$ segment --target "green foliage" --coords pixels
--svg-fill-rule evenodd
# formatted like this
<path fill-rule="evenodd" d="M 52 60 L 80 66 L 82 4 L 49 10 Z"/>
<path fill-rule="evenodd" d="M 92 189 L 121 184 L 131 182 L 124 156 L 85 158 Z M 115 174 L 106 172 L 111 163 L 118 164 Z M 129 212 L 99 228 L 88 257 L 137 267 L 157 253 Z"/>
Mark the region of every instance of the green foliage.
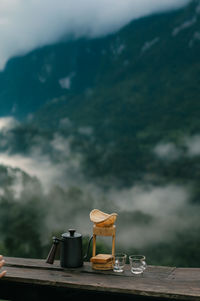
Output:
<path fill-rule="evenodd" d="M 80 62 L 86 54 L 84 49 L 88 47 L 93 55 L 90 60 L 86 55 L 86 59 L 90 75 L 93 59 L 98 60 L 93 69 L 93 82 L 88 81 L 82 90 L 72 88 L 69 93 L 63 93 L 62 97 L 57 97 L 55 101 L 48 103 L 35 114 L 33 124 L 47 129 L 51 127 L 58 128 L 60 120 L 67 117 L 73 124 L 73 133 L 76 137 L 74 141 L 74 151 L 79 151 L 84 154 L 85 174 L 100 180 L 104 177 L 106 182 L 114 179 L 122 181 L 124 185 L 130 185 L 142 177 L 144 173 L 158 173 L 162 163 L 153 156 L 152 151 L 157 143 L 169 141 L 178 144 L 182 137 L 193 135 L 200 132 L 199 116 L 200 106 L 199 96 L 200 92 L 199 78 L 200 70 L 200 63 L 199 56 L 200 44 L 197 40 L 193 46 L 189 48 L 189 43 L 199 27 L 199 17 L 194 25 L 173 36 L 173 30 L 188 20 L 192 19 L 195 13 L 195 4 L 193 3 L 187 7 L 175 12 L 162 14 L 140 19 L 131 23 L 120 31 L 108 37 L 78 42 L 79 47 Z M 83 126 L 90 126 L 93 130 L 93 138 L 81 136 L 77 129 Z M 143 52 L 144 45 L 154 40 L 157 42 Z M 181 178 L 185 178 L 184 172 L 178 172 Z M 84 74 L 82 69 L 77 79 Z M 86 65 L 79 63 L 81 68 Z M 76 86 L 76 76 L 73 82 Z M 176 170 L 176 163 L 172 172 Z M 66 136 L 71 134 L 67 131 Z M 190 164 L 188 159 L 186 165 Z M 194 160 L 191 165 L 195 165 Z"/>
<path fill-rule="evenodd" d="M 50 155 L 53 161 L 65 164 L 63 157 L 55 156 L 48 143 L 56 132 L 67 138 L 73 136 L 71 152 L 83 154 L 82 165 L 85 178 L 101 184 L 105 190 L 113 186 L 124 188 L 139 183 L 147 182 L 151 185 L 164 185 L 171 183 L 189 186 L 192 192 L 190 203 L 200 204 L 199 178 L 200 174 L 200 156 L 188 156 L 184 140 L 187 136 L 193 136 L 200 133 L 199 113 L 200 109 L 200 41 L 193 40 L 195 32 L 199 32 L 200 18 L 196 16 L 197 21 L 174 36 L 173 31 L 187 20 L 191 20 L 195 13 L 195 1 L 181 10 L 140 19 L 130 24 L 115 34 L 102 38 L 64 42 L 39 49 L 23 57 L 11 59 L 4 72 L 0 72 L 0 99 L 2 114 L 8 114 L 13 106 L 13 98 L 17 104 L 16 116 L 21 118 L 40 108 L 30 121 L 10 131 L 6 138 L 4 133 L 0 133 L 2 152 L 12 149 L 12 153 L 30 154 L 32 148 L 38 145 L 38 136 L 42 152 Z M 29 190 L 24 189 L 19 198 L 15 197 L 11 188 L 15 177 L 9 176 L 6 167 L 0 166 L 0 184 L 5 190 L 4 196 L 0 198 L 0 243 L 1 253 L 12 256 L 35 257 L 45 257 L 52 241 L 42 242 L 41 231 L 44 226 L 45 206 L 49 206 L 48 198 L 68 206 L 68 211 L 61 216 L 67 220 L 77 212 L 87 212 L 94 201 L 85 195 L 79 187 L 72 187 L 66 191 L 59 187 L 53 187 L 46 197 L 36 179 L 30 179 L 23 174 L 24 187 L 31 183 L 34 193 L 29 196 Z M 151 245 L 140 250 L 136 249 L 125 250 L 128 253 L 145 253 L 148 263 L 183 266 L 200 266 L 199 253 L 199 225 L 194 225 L 195 229 L 178 235 L 173 241 Z M 180 152 L 178 157 L 172 160 L 158 158 L 154 151 L 157 144 L 171 142 Z M 148 225 L 152 220 L 151 216 L 136 211 L 132 216 L 123 212 L 127 227 L 132 220 L 138 225 Z M 74 74 L 70 91 L 60 88 L 59 79 Z M 104 242 L 98 242 L 97 248 L 99 253 L 109 252 L 109 246 Z M 92 135 L 80 134 L 80 128 L 86 126 L 92 129 Z M 69 118 L 71 126 L 61 127 L 61 119 Z M 44 66 L 50 64 L 52 71 L 49 75 Z M 83 240 L 85 254 L 87 247 L 88 237 Z M 38 74 L 45 80 L 43 84 L 39 79 Z M 154 40 L 150 48 L 144 47 Z M 61 229 L 60 234 L 66 230 Z"/>
<path fill-rule="evenodd" d="M 38 207 L 37 201 L 34 201 L 26 203 L 16 203 L 12 201 L 1 199 L 0 205 L 1 209 L 0 214 L 0 223 L 1 243 L 3 247 L 1 252 L 8 256 L 12 256 L 31 257 L 40 258 L 42 254 L 42 245 L 40 239 L 40 229 L 39 225 L 42 226 L 42 219 L 41 208 Z"/>

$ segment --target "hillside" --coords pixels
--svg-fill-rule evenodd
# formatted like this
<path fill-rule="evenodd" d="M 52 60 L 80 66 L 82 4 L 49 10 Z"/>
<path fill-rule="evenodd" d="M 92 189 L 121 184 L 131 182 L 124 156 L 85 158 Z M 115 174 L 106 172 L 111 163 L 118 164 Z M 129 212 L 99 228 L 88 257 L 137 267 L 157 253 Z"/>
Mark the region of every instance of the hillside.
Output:
<path fill-rule="evenodd" d="M 186 138 L 198 136 L 200 132 L 199 116 L 200 106 L 200 87 L 199 83 L 200 77 L 200 60 L 199 53 L 200 49 L 199 32 L 200 17 L 199 12 L 199 2 L 195 1 L 187 8 L 171 13 L 156 15 L 133 22 L 119 32 L 106 38 L 93 41 L 81 41 L 87 44 L 87 50 L 92 58 L 89 62 L 86 55 L 86 80 L 92 64 L 95 68 L 93 75 L 92 82 L 88 82 L 81 91 L 73 90 L 73 81 L 76 85 L 76 76 L 72 81 L 72 88 L 61 97 L 55 98 L 36 114 L 34 118 L 34 123 L 46 128 L 50 127 L 57 128 L 61 119 L 68 118 L 77 130 L 80 127 L 90 128 L 94 139 L 85 138 L 87 143 L 78 137 L 77 147 L 82 149 L 87 157 L 86 169 L 88 170 L 88 164 L 93 170 L 93 175 L 117 177 L 121 179 L 126 183 L 131 183 L 134 179 L 138 180 L 146 174 L 153 174 L 158 172 L 157 167 L 158 161 L 153 151 L 157 144 L 166 144 L 171 143 L 176 147 L 181 147 L 181 160 L 191 161 L 184 152 Z M 170 169 L 171 177 L 190 178 L 190 172 L 185 173 L 183 166 L 174 171 Z M 94 53 L 98 59 L 99 66 L 93 64 Z M 165 169 L 164 174 L 169 173 Z"/>
<path fill-rule="evenodd" d="M 175 11 L 149 16 L 132 22 L 114 34 L 96 39 L 84 39 L 65 41 L 38 49 L 24 56 L 13 58 L 8 62 L 4 71 L 0 73 L 0 94 L 1 116 L 12 116 L 20 121 L 7 127 L 0 126 L 0 180 L 0 203 L 2 210 L 0 230 L 1 236 L 0 245 L 9 255 L 26 256 L 43 256 L 53 232 L 61 232 L 72 226 L 88 234 L 89 222 L 88 214 L 91 208 L 119 212 L 118 226 L 118 242 L 132 252 L 141 252 L 147 254 L 150 263 L 171 265 L 200 266 L 199 253 L 200 165 L 200 28 L 200 1 L 194 0 L 185 8 Z M 29 223 L 29 213 L 34 226 L 30 229 L 33 241 L 25 230 Z M 16 235 L 20 230 L 29 239 L 27 245 Z M 14 230 L 10 226 L 8 236 L 2 236 L 10 222 Z M 11 243 L 13 239 L 18 248 L 15 255 Z M 34 253 L 31 248 L 35 241 L 38 246 Z M 11 163 L 19 169 L 6 167 Z"/>
<path fill-rule="evenodd" d="M 183 9 L 171 12 L 151 16 L 134 21 L 115 34 L 97 39 L 84 39 L 68 41 L 38 49 L 25 56 L 11 59 L 8 63 L 4 72 L 0 72 L 0 94 L 1 114 L 10 115 L 25 119 L 30 115 L 32 122 L 25 122 L 25 130 L 16 131 L 16 135 L 24 137 L 29 130 L 34 133 L 36 128 L 44 130 L 47 137 L 53 131 L 59 131 L 67 137 L 72 134 L 78 138 L 73 141 L 73 149 L 85 154 L 85 172 L 93 177 L 111 179 L 116 178 L 124 183 L 132 185 L 135 180 L 143 179 L 144 174 L 154 174 L 161 171 L 160 165 L 165 169 L 154 151 L 157 146 L 171 143 L 172 148 L 181 147 L 181 160 L 192 161 L 184 152 L 186 145 L 185 140 L 198 136 L 200 132 L 199 116 L 200 104 L 199 98 L 200 92 L 200 59 L 199 55 L 200 45 L 200 34 L 199 30 L 200 18 L 199 1 L 193 1 L 190 5 Z M 170 169 L 161 173 L 172 178 L 189 178 L 181 166 L 180 172 Z M 68 122 L 64 125 L 60 126 L 63 120 Z M 27 148 L 24 144 L 23 149 Z"/>

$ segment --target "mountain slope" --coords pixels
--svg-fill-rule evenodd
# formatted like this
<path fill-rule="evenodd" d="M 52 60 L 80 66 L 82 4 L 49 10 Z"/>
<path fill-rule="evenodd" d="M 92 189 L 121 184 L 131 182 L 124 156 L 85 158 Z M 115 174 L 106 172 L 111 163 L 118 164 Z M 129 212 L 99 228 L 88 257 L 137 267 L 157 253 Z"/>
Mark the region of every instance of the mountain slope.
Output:
<path fill-rule="evenodd" d="M 92 127 L 95 139 L 87 145 L 79 140 L 77 144 L 87 156 L 87 162 L 86 166 L 90 165 L 99 176 L 114 175 L 128 182 L 132 182 L 134 178 L 138 179 L 146 173 L 154 173 L 155 155 L 152 149 L 159 143 L 171 142 L 180 145 L 183 137 L 200 134 L 199 114 L 200 110 L 200 59 L 199 55 L 200 49 L 199 31 L 200 19 L 198 1 L 194 1 L 191 5 L 184 9 L 175 12 L 152 16 L 133 22 L 119 32 L 105 39 L 98 40 L 101 53 L 101 63 L 98 70 L 94 75 L 94 84 L 79 93 L 73 91 L 58 98 L 46 105 L 35 117 L 35 123 L 46 127 L 59 125 L 60 120 L 67 117 L 78 127 Z"/>
<path fill-rule="evenodd" d="M 193 1 L 190 5 L 180 10 L 151 16 L 134 21 L 115 34 L 98 39 L 71 41 L 39 49 L 23 57 L 10 60 L 4 72 L 0 74 L 0 101 L 3 114 L 13 111 L 14 116 L 23 117 L 37 110 L 29 125 L 51 131 L 60 130 L 60 123 L 64 120 L 73 123 L 73 128 L 64 130 L 66 135 L 75 134 L 77 138 L 73 145 L 75 150 L 85 154 L 85 170 L 93 176 L 102 177 L 118 177 L 126 183 L 142 178 L 145 174 L 159 172 L 157 159 L 153 150 L 157 144 L 169 142 L 184 148 L 184 136 L 199 135 L 200 131 L 199 117 L 200 105 L 199 97 L 200 93 L 200 60 L 199 56 L 200 46 L 200 1 Z M 87 135 L 80 135 L 80 128 L 86 129 Z"/>
<path fill-rule="evenodd" d="M 198 5 L 195 0 L 188 8 L 173 12 L 141 19 L 133 22 L 117 33 L 109 36 L 97 39 L 84 39 L 68 41 L 44 47 L 28 54 L 29 55 L 14 58 L 9 61 L 4 71 L 0 73 L 0 93 L 1 115 L 14 115 L 19 118 L 24 117 L 29 113 L 36 111 L 39 107 L 53 98 L 63 95 L 70 98 L 71 94 L 76 96 L 81 93 L 91 94 L 91 89 L 98 87 L 100 82 L 103 87 L 117 83 L 123 79 L 125 82 L 127 77 L 133 77 L 142 67 L 141 62 L 145 61 L 154 46 L 159 50 L 168 44 L 174 46 L 173 40 L 179 39 L 181 32 L 189 38 L 191 45 L 198 44 L 198 22 L 194 22 L 193 18 L 197 18 L 198 10 L 195 14 L 195 9 Z M 175 39 L 171 39 L 176 28 L 177 32 Z M 141 61 L 140 59 L 142 54 L 145 54 Z M 192 27 L 192 33 L 195 37 L 190 36 Z M 162 54 L 158 54 L 161 58 L 162 61 Z M 196 35 L 194 29 L 197 28 Z"/>
<path fill-rule="evenodd" d="M 200 266 L 199 253 L 200 166 L 200 55 L 200 1 L 194 1 L 187 7 L 177 11 L 160 14 L 134 21 L 115 34 L 98 39 L 88 40 L 68 41 L 36 50 L 23 57 L 10 60 L 4 72 L 0 73 L 0 102 L 2 115 L 12 115 L 23 120 L 18 123 L 10 121 L 7 127 L 0 124 L 0 154 L 1 163 L 17 166 L 26 172 L 9 167 L 0 166 L 0 238 L 0 247 L 9 256 L 46 256 L 47 252 L 44 247 L 44 238 L 53 237 L 51 231 L 59 231 L 59 235 L 71 226 L 82 231 L 89 222 L 88 213 L 92 208 L 99 208 L 108 212 L 118 212 L 118 241 L 130 254 L 144 252 L 148 257 L 149 264 L 161 264 L 181 266 Z"/>
<path fill-rule="evenodd" d="M 101 48 L 105 46 L 107 38 L 102 40 L 91 40 L 81 39 L 77 41 L 67 41 L 54 45 L 45 47 L 32 52 L 25 56 L 14 58 L 9 61 L 4 71 L 0 73 L 0 93 L 1 115 L 13 115 L 19 118 L 24 118 L 27 114 L 35 111 L 41 106 L 52 98 L 73 93 L 77 94 L 94 85 L 95 75 L 100 67 Z M 90 51 L 90 45 L 92 45 L 92 51 Z"/>

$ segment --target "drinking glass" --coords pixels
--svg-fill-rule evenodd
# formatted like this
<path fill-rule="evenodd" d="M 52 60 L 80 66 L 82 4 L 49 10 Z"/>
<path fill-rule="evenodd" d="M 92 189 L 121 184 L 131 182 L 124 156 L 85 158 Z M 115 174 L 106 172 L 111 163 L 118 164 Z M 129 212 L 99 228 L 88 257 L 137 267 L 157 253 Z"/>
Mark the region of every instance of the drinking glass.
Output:
<path fill-rule="evenodd" d="M 143 273 L 146 268 L 147 264 L 146 266 L 146 261 L 144 260 L 146 260 L 144 255 L 130 255 L 129 258 L 130 265 L 131 271 L 134 274 L 139 274 Z"/>
<path fill-rule="evenodd" d="M 114 255 L 114 259 L 113 270 L 115 272 L 123 272 L 126 261 L 127 255 L 123 253 L 117 253 Z"/>

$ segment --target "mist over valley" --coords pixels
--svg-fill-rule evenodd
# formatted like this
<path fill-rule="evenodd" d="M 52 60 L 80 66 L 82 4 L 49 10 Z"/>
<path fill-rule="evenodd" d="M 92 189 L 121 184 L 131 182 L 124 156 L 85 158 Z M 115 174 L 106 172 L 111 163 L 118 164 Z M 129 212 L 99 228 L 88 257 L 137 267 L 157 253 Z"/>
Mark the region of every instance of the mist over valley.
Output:
<path fill-rule="evenodd" d="M 90 210 L 97 208 L 107 213 L 118 212 L 116 249 L 131 252 L 146 253 L 150 264 L 158 264 L 184 266 L 199 266 L 200 192 L 199 186 L 200 166 L 200 125 L 199 120 L 200 104 L 199 100 L 200 40 L 200 1 L 184 1 L 180 4 L 163 2 L 163 7 L 156 8 L 155 1 L 151 1 L 151 5 L 137 6 L 139 12 L 134 16 L 127 14 L 126 4 L 119 23 L 113 18 L 107 18 L 107 28 L 103 27 L 99 19 L 93 33 L 89 28 L 93 22 L 82 19 L 72 27 L 75 32 L 69 30 L 63 40 L 62 22 L 47 42 L 40 43 L 36 41 L 28 47 L 4 57 L 1 62 L 3 68 L 0 74 L 0 101 L 1 107 L 0 130 L 0 248 L 5 255 L 44 258 L 47 254 L 53 234 L 59 235 L 70 228 L 74 228 L 84 235 L 86 242 L 92 231 L 92 224 L 89 218 Z M 82 21 L 85 25 L 81 34 L 80 28 Z M 42 32 L 45 32 L 45 24 L 41 23 Z"/>

